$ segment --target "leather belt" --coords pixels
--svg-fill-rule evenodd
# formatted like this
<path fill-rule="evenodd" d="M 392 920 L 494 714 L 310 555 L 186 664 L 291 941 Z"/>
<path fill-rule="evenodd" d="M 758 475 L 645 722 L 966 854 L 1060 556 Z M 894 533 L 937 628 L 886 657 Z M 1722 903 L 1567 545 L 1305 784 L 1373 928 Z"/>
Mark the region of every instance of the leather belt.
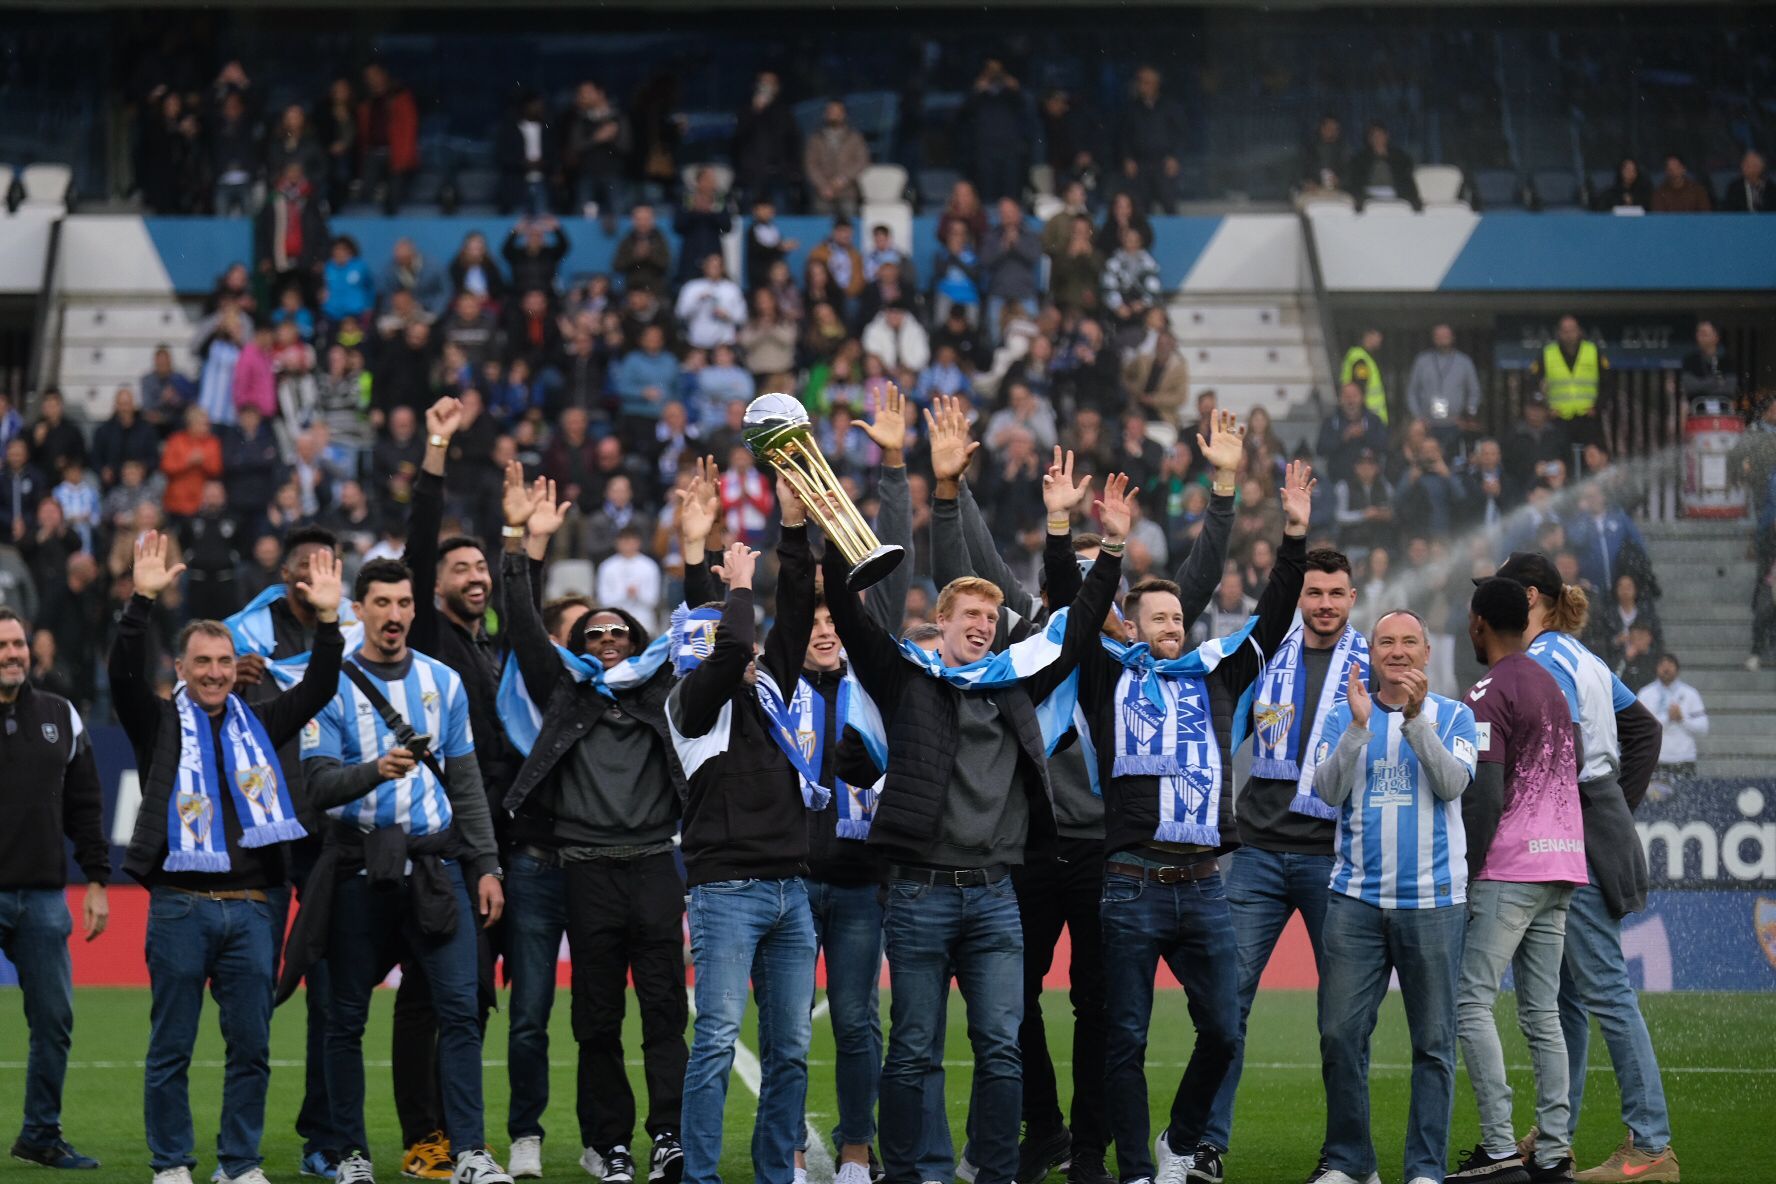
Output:
<path fill-rule="evenodd" d="M 520 844 L 511 849 L 514 856 L 523 856 L 533 860 L 547 867 L 559 867 L 561 862 L 559 850 L 530 844 Z"/>
<path fill-rule="evenodd" d="M 1005 865 L 991 865 L 979 868 L 935 868 L 898 865 L 891 865 L 889 869 L 890 878 L 933 886 L 949 886 L 958 887 L 983 886 L 999 882 L 1010 875 L 1010 869 Z"/>
<path fill-rule="evenodd" d="M 262 889 L 202 890 L 173 886 L 164 886 L 170 891 L 217 901 L 229 901 L 234 900 L 269 903 L 268 893 Z"/>
<path fill-rule="evenodd" d="M 1169 885 L 1206 879 L 1219 874 L 1218 863 L 1213 859 L 1207 859 L 1197 863 L 1156 867 L 1123 862 L 1106 862 L 1105 871 L 1148 882 Z"/>

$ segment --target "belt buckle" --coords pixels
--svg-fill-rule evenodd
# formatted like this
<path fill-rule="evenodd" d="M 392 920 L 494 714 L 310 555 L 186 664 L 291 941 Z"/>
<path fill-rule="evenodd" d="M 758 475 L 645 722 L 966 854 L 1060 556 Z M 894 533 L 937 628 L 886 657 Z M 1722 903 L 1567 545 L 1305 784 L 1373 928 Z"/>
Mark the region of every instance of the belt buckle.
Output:
<path fill-rule="evenodd" d="M 985 869 L 956 869 L 949 873 L 954 886 L 960 888 L 971 886 L 983 886 L 987 883 Z"/>
<path fill-rule="evenodd" d="M 1152 875 L 1156 882 L 1162 885 L 1171 886 L 1183 882 L 1185 869 L 1181 867 L 1169 865 L 1151 869 Z"/>

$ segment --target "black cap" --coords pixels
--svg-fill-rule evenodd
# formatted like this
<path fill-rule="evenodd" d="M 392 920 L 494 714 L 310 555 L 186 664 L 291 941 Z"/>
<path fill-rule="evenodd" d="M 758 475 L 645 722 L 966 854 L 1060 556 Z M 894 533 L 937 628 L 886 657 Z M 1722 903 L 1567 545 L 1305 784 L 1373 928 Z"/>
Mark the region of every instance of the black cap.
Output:
<path fill-rule="evenodd" d="M 1535 552 L 1513 552 L 1495 573 L 1496 577 L 1511 580 L 1526 588 L 1534 588 L 1547 597 L 1556 598 L 1560 595 L 1563 583 L 1557 568 L 1546 556 Z M 1475 579 L 1474 583 L 1479 586 L 1483 579 Z"/>

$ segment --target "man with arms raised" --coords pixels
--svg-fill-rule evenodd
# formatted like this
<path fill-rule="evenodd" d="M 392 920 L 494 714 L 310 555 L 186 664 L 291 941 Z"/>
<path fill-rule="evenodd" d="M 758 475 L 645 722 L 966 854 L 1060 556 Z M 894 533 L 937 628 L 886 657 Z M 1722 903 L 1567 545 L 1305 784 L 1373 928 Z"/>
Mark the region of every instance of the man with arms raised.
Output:
<path fill-rule="evenodd" d="M 1338 811 L 1335 861 L 1323 923 L 1321 1045 L 1327 1098 L 1326 1165 L 1314 1184 L 1380 1184 L 1370 1126 L 1368 1067 L 1372 1032 L 1393 971 L 1398 973 L 1414 1053 L 1403 1177 L 1410 1184 L 1441 1184 L 1455 1085 L 1455 989 L 1463 944 L 1467 874 L 1464 829 L 1458 799 L 1472 780 L 1476 756 L 1474 716 L 1467 706 L 1428 692 L 1426 672 L 1430 651 L 1423 622 L 1408 609 L 1380 617 L 1373 632 L 1373 658 L 1379 683 L 1373 701 L 1354 662 L 1346 675 L 1347 700 L 1331 710 L 1316 748 L 1315 792 Z"/>
<path fill-rule="evenodd" d="M 568 505 L 556 501 L 553 480 L 526 488 L 521 465 L 508 465 L 503 503 L 506 525 L 502 574 L 511 650 L 532 703 L 542 706 L 538 729 L 522 744 L 529 754 L 501 805 L 511 815 L 507 959 L 525 966 L 512 988 L 527 995 L 524 1026 L 514 1006 L 511 1055 L 532 1058 L 527 1068 L 542 1092 L 534 1110 L 512 1113 L 513 1156 L 528 1175 L 541 1175 L 541 1120 L 549 1069 L 547 1031 L 559 942 L 565 930 L 573 959 L 573 1027 L 578 1050 L 577 1102 L 584 1169 L 610 1184 L 631 1184 L 636 1170 L 629 1150 L 637 1115 L 622 1043 L 627 981 L 633 975 L 642 1022 L 642 1049 L 649 1094 L 648 1132 L 652 1143 L 651 1181 L 678 1184 L 683 1163 L 678 1137 L 686 1055 L 684 1030 L 688 1017 L 683 981 L 683 888 L 672 850 L 685 785 L 666 724 L 665 700 L 675 680 L 664 643 L 653 645 L 637 620 L 624 610 L 594 606 L 579 615 L 561 655 L 535 606 L 532 568 L 562 524 Z"/>
<path fill-rule="evenodd" d="M 398 560 L 372 560 L 360 568 L 354 584 L 354 610 L 365 632 L 362 646 L 349 660 L 334 696 L 302 732 L 302 750 L 309 795 L 333 819 L 292 936 L 280 989 L 287 993 L 310 958 L 324 949 L 333 983 L 327 1043 L 328 1092 L 345 1154 L 338 1167 L 339 1184 L 371 1184 L 373 1173 L 364 1116 L 365 1087 L 362 1039 L 373 989 L 386 975 L 391 957 L 424 971 L 438 1025 L 443 1119 L 453 1152 L 455 1184 L 509 1184 L 510 1179 L 486 1150 L 483 1132 L 477 919 L 490 927 L 504 908 L 500 866 L 475 753 L 464 684 L 447 665 L 408 646 L 415 611 L 412 573 Z"/>
<path fill-rule="evenodd" d="M 1308 552 L 1296 623 L 1248 692 L 1235 721 L 1236 735 L 1249 731 L 1255 744 L 1252 774 L 1234 802 L 1240 845 L 1228 858 L 1224 881 L 1237 943 L 1240 1048 L 1216 1097 L 1208 1125 L 1193 1157 L 1189 1179 L 1219 1184 L 1223 1177 L 1221 1158 L 1230 1146 L 1233 1105 L 1241 1074 L 1246 1027 L 1260 978 L 1291 915 L 1299 911 L 1323 982 L 1325 951 L 1322 935 L 1333 863 L 1334 810 L 1314 794 L 1314 758 L 1326 722 L 1344 701 L 1352 670 L 1362 682 L 1368 675 L 1367 644 L 1349 621 L 1356 599 L 1348 558 L 1338 551 L 1322 548 Z"/>
<path fill-rule="evenodd" d="M 1046 746 L 1035 707 L 1059 686 L 1094 640 L 1115 592 L 1130 515 L 1126 478 L 1116 477 L 1099 505 L 1108 537 L 1071 620 L 1029 640 L 1030 650 L 991 654 L 1004 596 L 995 585 L 974 577 L 951 582 L 939 597 L 936 618 L 943 635 L 936 654 L 898 644 L 844 588 L 848 568 L 836 546 L 826 550 L 826 588 L 833 619 L 859 679 L 880 709 L 887 733 L 888 768 L 868 840 L 889 862 L 884 935 L 893 977 L 892 1023 L 880 1090 L 882 1155 L 891 1184 L 917 1184 L 924 1132 L 924 1101 L 952 970 L 967 1001 L 975 1064 L 971 1143 L 981 1184 L 1007 1184 L 1017 1174 L 1022 1072 L 1016 1035 L 1022 1014 L 1022 932 L 1009 870 L 1055 839 L 1054 813 L 1046 772 Z M 939 496 L 952 497 L 973 449 L 965 432 L 940 432 L 933 416 L 933 465 Z M 1048 535 L 1046 562 L 1073 565 L 1070 525 Z"/>
<path fill-rule="evenodd" d="M 269 1036 L 276 955 L 270 895 L 289 881 L 287 844 L 307 834 L 297 819 L 298 804 L 277 762 L 277 748 L 301 731 L 336 688 L 343 640 L 338 627 L 340 588 L 337 559 L 324 548 L 311 558 L 307 581 L 293 587 L 317 615 L 314 649 L 300 685 L 254 707 L 236 695 L 235 647 L 229 629 L 219 622 L 197 620 L 180 631 L 174 665 L 181 685 L 169 702 L 156 697 L 149 672 L 148 637 L 154 600 L 176 581 L 184 566 L 167 566 L 167 539 L 151 531 L 135 543 L 132 597 L 122 615 L 108 667 L 116 710 L 134 748 L 143 794 L 124 869 L 151 889 L 146 951 L 151 984 L 151 1024 L 144 1080 L 145 1124 L 157 1184 L 188 1184 L 197 1161 L 186 1081 L 206 987 L 217 1001 L 228 1064 L 217 1150 L 222 1180 L 264 1184 L 259 1147 L 269 1075 Z"/>
<path fill-rule="evenodd" d="M 1288 633 L 1300 598 L 1313 485 L 1308 465 L 1290 464 L 1282 494 L 1286 515 L 1285 535 L 1254 621 L 1237 633 L 1184 653 L 1187 630 L 1176 585 L 1156 579 L 1139 582 L 1124 599 L 1124 616 L 1132 624 L 1134 645 L 1093 647 L 1081 661 L 1078 694 L 1091 730 L 1105 802 L 1106 858 L 1102 919 L 1108 973 L 1106 1088 L 1122 1180 L 1183 1184 L 1209 1120 L 1210 1107 L 1238 1048 L 1237 945 L 1216 854 L 1235 845 L 1231 784 L 1234 720 L 1240 698 Z M 1163 958 L 1186 990 L 1197 1031 L 1194 1049 L 1170 1108 L 1170 1120 L 1148 1153 L 1148 1107 L 1143 1067 L 1156 969 Z"/>
<path fill-rule="evenodd" d="M 14 1159 L 61 1169 L 97 1169 L 97 1161 L 76 1151 L 63 1137 L 59 1118 L 73 1024 L 73 983 L 68 941 L 73 926 L 64 894 L 66 870 L 63 835 L 73 842 L 75 860 L 86 880 L 82 923 L 87 942 L 104 933 L 108 920 L 109 848 L 102 824 L 102 798 L 89 736 L 79 712 L 65 699 L 31 685 L 30 627 L 13 609 L 0 607 L 0 712 L 6 725 L 0 739 L 0 765 L 8 774 L 0 783 L 0 807 L 9 823 L 0 834 L 0 950 L 16 968 L 30 1040 L 24 1082 L 25 1122 L 10 1152 Z"/>

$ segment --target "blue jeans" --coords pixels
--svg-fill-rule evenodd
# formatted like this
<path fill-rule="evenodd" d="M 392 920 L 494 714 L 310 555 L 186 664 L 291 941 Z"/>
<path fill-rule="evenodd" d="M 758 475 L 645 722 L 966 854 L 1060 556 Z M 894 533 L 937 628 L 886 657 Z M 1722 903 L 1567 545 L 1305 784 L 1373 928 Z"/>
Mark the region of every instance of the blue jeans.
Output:
<path fill-rule="evenodd" d="M 949 980 L 953 972 L 965 1000 L 974 1066 L 973 1098 L 968 1130 L 971 1155 L 979 1167 L 978 1184 L 1008 1184 L 1016 1174 L 1022 1096 L 1021 1059 L 1017 1036 L 1023 1013 L 1022 929 L 1013 882 L 1007 877 L 990 885 L 959 888 L 893 880 L 887 887 L 883 934 L 892 977 L 891 1027 L 880 1087 L 880 1141 L 883 1164 L 890 1184 L 918 1184 L 921 1160 L 929 1155 L 927 1125 L 935 1061 L 941 1063 Z"/>
<path fill-rule="evenodd" d="M 1293 911 L 1300 911 L 1324 987 L 1325 957 L 1322 936 L 1334 858 L 1330 855 L 1273 852 L 1246 845 L 1233 852 L 1226 862 L 1224 880 L 1237 948 L 1237 982 L 1239 1013 L 1239 1044 L 1232 1063 L 1217 1095 L 1201 1140 L 1225 1152 L 1229 1148 L 1234 1104 L 1243 1068 L 1245 1033 L 1260 978 Z M 1317 999 L 1319 1018 L 1324 1021 L 1324 990 Z"/>
<path fill-rule="evenodd" d="M 325 1033 L 330 994 L 330 980 L 326 962 L 323 957 L 311 964 L 304 974 L 306 1038 L 304 1097 L 295 1120 L 295 1129 L 302 1138 L 304 1156 L 316 1152 L 338 1152 L 338 1139 L 332 1130 L 332 1112 L 326 1089 Z M 287 886 L 270 892 L 272 935 L 275 949 L 281 950 L 288 918 L 292 889 Z"/>
<path fill-rule="evenodd" d="M 215 900 L 165 888 L 152 889 L 145 944 L 151 987 L 151 1023 L 144 1079 L 145 1126 L 152 1166 L 155 1171 L 197 1164 L 188 1089 L 188 1072 L 207 985 L 216 1001 L 225 1045 L 226 1065 L 217 1142 L 218 1161 L 225 1174 L 234 1178 L 258 1166 L 269 1075 L 269 1034 L 274 988 L 274 947 L 270 904 L 244 900 Z"/>
<path fill-rule="evenodd" d="M 816 939 L 826 958 L 829 1016 L 835 1041 L 835 1079 L 839 1117 L 831 1135 L 835 1147 L 873 1144 L 876 1132 L 875 1113 L 883 1053 L 883 1040 L 879 1014 L 878 983 L 882 957 L 883 908 L 878 884 L 845 885 L 808 880 L 807 889 Z M 804 1123 L 797 1149 L 806 1150 L 806 1127 Z"/>
<path fill-rule="evenodd" d="M 1204 1134 L 1213 1101 L 1237 1052 L 1239 1023 L 1235 934 L 1221 876 L 1165 886 L 1106 871 L 1101 908 L 1107 980 L 1106 1096 L 1122 1181 L 1154 1176 L 1144 1063 L 1157 967 L 1163 958 L 1185 991 L 1197 1037 L 1171 1106 L 1167 1143 L 1182 1155 L 1190 1153 Z"/>
<path fill-rule="evenodd" d="M 1583 885 L 1573 892 L 1567 917 L 1559 999 L 1561 1023 L 1569 1062 L 1571 1113 L 1576 1127 L 1584 1091 L 1590 1015 L 1598 1017 L 1620 1089 L 1622 1116 L 1638 1149 L 1658 1154 L 1670 1144 L 1670 1122 L 1659 1065 L 1627 971 L 1620 939 L 1620 921 L 1611 915 L 1598 888 Z"/>
<path fill-rule="evenodd" d="M 719 1184 L 725 1103 L 751 977 L 758 1008 L 760 1084 L 752 1143 L 753 1174 L 757 1184 L 790 1184 L 805 1099 L 816 947 L 806 884 L 799 878 L 721 881 L 691 887 L 688 906 L 697 1013 L 684 1083 L 682 1140 L 685 1184 Z"/>
<path fill-rule="evenodd" d="M 457 909 L 457 921 L 451 935 L 429 938 L 418 931 L 407 900 L 408 890 L 372 890 L 363 875 L 348 875 L 336 885 L 327 955 L 332 977 L 332 1006 L 326 1037 L 327 1086 L 342 1151 L 370 1152 L 364 1117 L 365 1087 L 362 1040 L 373 990 L 388 972 L 388 951 L 396 946 L 422 967 L 436 1019 L 440 1090 L 445 1129 L 454 1153 L 483 1147 L 482 1036 L 478 1006 L 479 976 L 476 917 L 459 863 L 445 861 Z"/>
<path fill-rule="evenodd" d="M 0 891 L 0 949 L 17 970 L 29 1036 L 23 1123 L 19 1139 L 29 1144 L 46 1145 L 59 1138 L 61 1105 L 73 1025 L 73 989 L 68 940 L 72 932 L 72 921 L 62 889 L 19 889 Z"/>
<path fill-rule="evenodd" d="M 507 1128 L 510 1138 L 545 1135 L 541 1119 L 549 1099 L 549 1021 L 554 999 L 560 946 L 566 927 L 565 871 L 526 855 L 513 853 L 506 863 L 504 949 L 506 976 L 510 986 L 509 1008 L 508 1075 L 510 1094 Z"/>
<path fill-rule="evenodd" d="M 1327 1101 L 1325 1152 L 1329 1166 L 1361 1181 L 1378 1169 L 1370 1128 L 1368 1067 L 1371 1036 L 1389 987 L 1390 971 L 1398 971 L 1413 1051 L 1410 1098 L 1402 1180 L 1443 1178 L 1455 1089 L 1456 1039 L 1455 983 L 1461 967 L 1466 921 L 1463 908 L 1382 909 L 1341 894 L 1332 895 L 1325 914 L 1321 1030 L 1322 1073 Z"/>

